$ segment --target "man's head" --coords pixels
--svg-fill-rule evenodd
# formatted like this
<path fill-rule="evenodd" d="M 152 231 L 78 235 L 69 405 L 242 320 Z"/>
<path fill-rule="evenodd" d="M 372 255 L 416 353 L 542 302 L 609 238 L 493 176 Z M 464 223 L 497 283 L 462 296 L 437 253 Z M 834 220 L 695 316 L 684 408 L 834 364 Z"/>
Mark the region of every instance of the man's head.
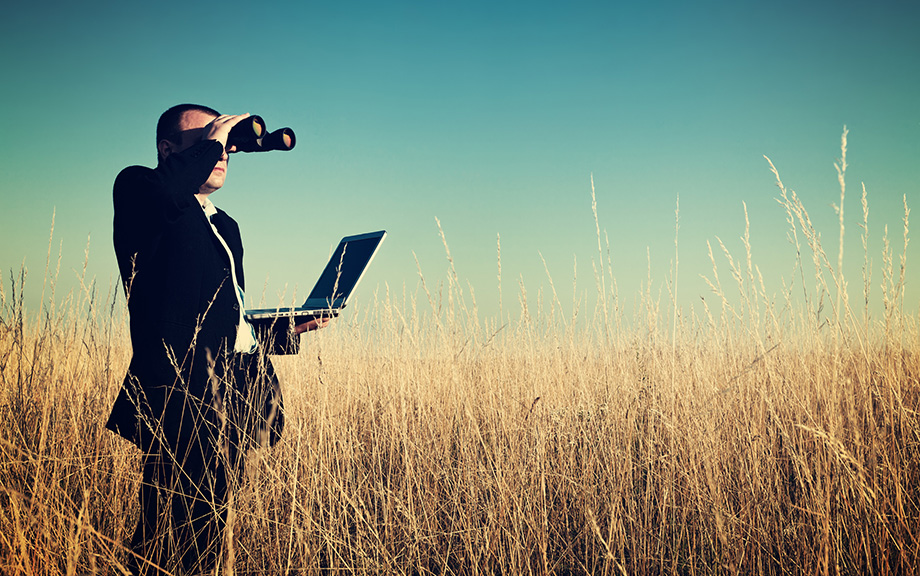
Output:
<path fill-rule="evenodd" d="M 156 136 L 157 140 L 158 162 L 162 162 L 171 154 L 181 152 L 201 141 L 207 125 L 220 115 L 217 111 L 209 107 L 193 104 L 180 104 L 169 109 L 162 114 L 158 122 Z M 226 150 L 207 180 L 201 187 L 200 193 L 208 194 L 220 188 L 223 184 L 226 176 L 228 156 Z"/>

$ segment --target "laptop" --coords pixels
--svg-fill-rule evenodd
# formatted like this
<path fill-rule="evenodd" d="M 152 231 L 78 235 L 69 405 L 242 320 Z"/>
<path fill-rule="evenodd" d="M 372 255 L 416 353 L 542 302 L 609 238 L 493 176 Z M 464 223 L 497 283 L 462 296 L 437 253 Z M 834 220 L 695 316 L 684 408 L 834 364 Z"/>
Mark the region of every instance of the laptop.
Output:
<path fill-rule="evenodd" d="M 267 308 L 245 310 L 246 321 L 260 323 L 292 319 L 296 325 L 321 317 L 335 317 L 347 303 L 354 290 L 387 234 L 385 230 L 369 233 L 343 237 L 322 273 L 302 306 L 294 308 Z"/>

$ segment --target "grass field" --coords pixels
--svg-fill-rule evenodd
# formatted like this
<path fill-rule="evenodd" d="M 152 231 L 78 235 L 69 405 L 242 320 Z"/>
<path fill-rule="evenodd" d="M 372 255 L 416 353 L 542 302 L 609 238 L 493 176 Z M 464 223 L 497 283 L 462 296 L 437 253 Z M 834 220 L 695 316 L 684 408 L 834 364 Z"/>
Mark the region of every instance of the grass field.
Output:
<path fill-rule="evenodd" d="M 767 294 L 748 253 L 709 273 L 712 305 L 698 315 L 680 314 L 677 306 L 640 295 L 638 312 L 626 319 L 617 301 L 599 233 L 597 306 L 563 323 L 551 308 L 500 321 L 478 319 L 454 274 L 409 302 L 379 292 L 361 312 L 309 337 L 300 356 L 277 358 L 289 419 L 283 443 L 255 454 L 234 507 L 234 544 L 224 566 L 240 574 L 911 574 L 920 568 L 920 340 L 916 318 L 905 314 L 904 290 L 906 261 L 885 247 L 879 279 L 862 278 L 865 288 L 882 294 L 883 311 L 871 318 L 865 306 L 851 306 L 838 262 L 829 261 L 801 202 L 778 179 L 780 201 L 789 216 L 789 235 L 800 249 L 795 300 L 789 293 Z M 118 573 L 125 554 L 119 543 L 134 529 L 139 472 L 138 451 L 102 427 L 129 360 L 129 342 L 121 295 L 96 296 L 89 289 L 27 319 L 21 296 L 23 277 L 4 282 L 0 320 L 0 572 L 12 575 Z M 844 194 L 845 134 L 840 197 Z M 904 241 L 909 231 L 905 200 Z"/>

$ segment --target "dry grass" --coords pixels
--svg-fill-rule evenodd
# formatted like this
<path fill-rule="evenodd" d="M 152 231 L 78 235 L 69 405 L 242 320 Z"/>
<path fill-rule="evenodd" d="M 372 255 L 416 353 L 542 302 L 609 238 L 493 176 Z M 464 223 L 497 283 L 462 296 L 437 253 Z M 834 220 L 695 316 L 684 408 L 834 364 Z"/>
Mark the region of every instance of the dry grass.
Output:
<path fill-rule="evenodd" d="M 307 351 L 276 362 L 284 384 L 290 424 L 281 445 L 256 454 L 235 504 L 235 569 L 238 574 L 396 573 L 401 574 L 911 574 L 920 566 L 920 343 L 915 318 L 904 316 L 905 259 L 893 255 L 886 238 L 879 284 L 864 274 L 864 290 L 881 289 L 884 313 L 874 322 L 865 307 L 851 308 L 838 262 L 829 261 L 804 207 L 776 176 L 798 256 L 796 279 L 777 299 L 767 294 L 749 252 L 739 259 L 724 251 L 732 288 L 724 286 L 715 261 L 709 278 L 715 298 L 699 317 L 683 315 L 676 301 L 677 257 L 668 288 L 673 300 L 666 311 L 647 293 L 633 318 L 624 318 L 598 226 L 597 308 L 564 313 L 555 295 L 515 320 L 483 321 L 453 270 L 434 294 L 424 282 L 420 298 L 401 300 L 383 293 L 366 309 L 309 338 Z M 123 306 L 87 291 L 45 311 L 37 322 L 26 322 L 20 294 L 24 278 L 11 278 L 0 320 L 0 571 L 8 574 L 117 573 L 125 553 L 118 544 L 133 529 L 139 471 L 136 451 L 101 427 L 129 360 Z M 840 169 L 842 207 L 846 165 L 844 136 Z M 866 194 L 863 234 L 868 234 Z"/>

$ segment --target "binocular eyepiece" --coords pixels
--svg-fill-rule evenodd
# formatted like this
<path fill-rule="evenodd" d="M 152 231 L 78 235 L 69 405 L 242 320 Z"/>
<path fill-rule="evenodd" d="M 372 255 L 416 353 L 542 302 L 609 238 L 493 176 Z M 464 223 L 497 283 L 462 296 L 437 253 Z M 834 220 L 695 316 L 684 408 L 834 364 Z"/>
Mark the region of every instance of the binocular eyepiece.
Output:
<path fill-rule="evenodd" d="M 236 145 L 237 151 L 246 152 L 256 152 L 278 150 L 292 150 L 296 143 L 296 139 L 293 131 L 289 128 L 282 128 L 270 133 L 267 131 L 266 124 L 260 116 L 252 115 L 234 126 L 229 133 L 227 144 L 227 148 Z"/>

